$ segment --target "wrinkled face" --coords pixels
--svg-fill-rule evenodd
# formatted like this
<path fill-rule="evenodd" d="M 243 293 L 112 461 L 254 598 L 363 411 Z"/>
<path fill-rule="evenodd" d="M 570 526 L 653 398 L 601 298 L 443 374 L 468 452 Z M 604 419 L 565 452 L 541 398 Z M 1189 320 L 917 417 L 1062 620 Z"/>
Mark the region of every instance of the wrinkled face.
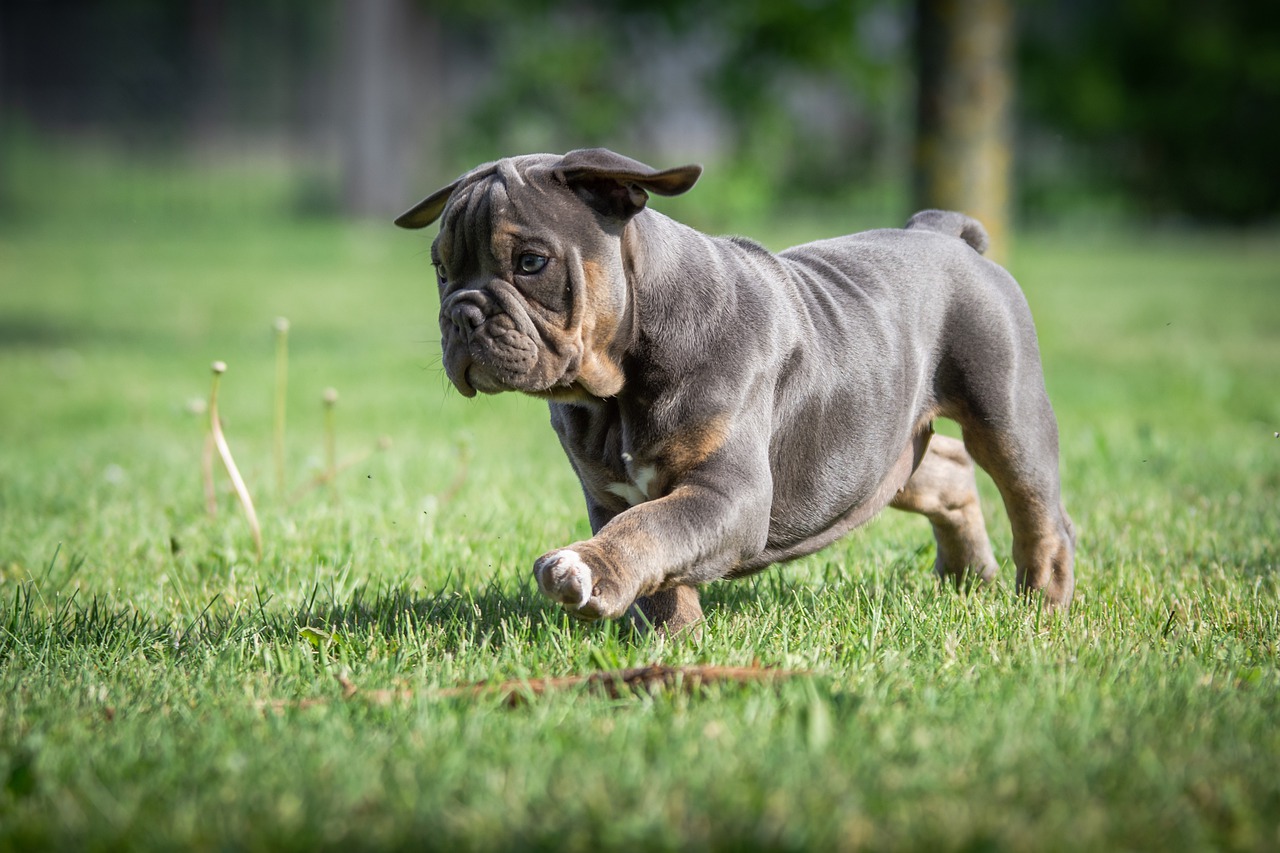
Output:
<path fill-rule="evenodd" d="M 627 289 L 620 250 L 621 222 L 613 230 L 559 180 L 541 155 L 504 160 L 474 174 L 453 192 L 442 214 L 440 233 L 431 250 L 440 288 L 440 320 L 445 373 L 464 396 L 513 390 L 564 402 L 616 395 L 622 386 L 620 330 L 628 315 Z"/>

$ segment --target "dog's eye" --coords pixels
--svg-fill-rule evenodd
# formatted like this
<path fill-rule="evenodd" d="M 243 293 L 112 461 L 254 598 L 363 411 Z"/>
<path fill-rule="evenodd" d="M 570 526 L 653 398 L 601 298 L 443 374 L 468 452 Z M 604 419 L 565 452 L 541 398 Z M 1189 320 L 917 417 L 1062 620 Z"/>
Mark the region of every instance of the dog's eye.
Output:
<path fill-rule="evenodd" d="M 525 253 L 520 255 L 517 260 L 516 267 L 518 273 L 524 275 L 533 275 L 542 271 L 546 266 L 549 258 L 532 253 Z"/>
<path fill-rule="evenodd" d="M 442 264 L 438 262 L 433 262 L 433 266 L 439 283 L 443 285 L 443 284 L 447 283 L 447 274 Z"/>

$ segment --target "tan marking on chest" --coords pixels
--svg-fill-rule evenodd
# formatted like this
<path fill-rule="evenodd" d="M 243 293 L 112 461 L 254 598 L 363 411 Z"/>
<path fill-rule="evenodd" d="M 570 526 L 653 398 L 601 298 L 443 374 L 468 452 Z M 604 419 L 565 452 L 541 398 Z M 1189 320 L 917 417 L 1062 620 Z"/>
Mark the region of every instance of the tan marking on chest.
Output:
<path fill-rule="evenodd" d="M 729 425 L 727 416 L 719 416 L 690 427 L 665 443 L 662 449 L 664 464 L 677 479 L 705 461 L 720 449 L 728 439 Z"/>
<path fill-rule="evenodd" d="M 678 483 L 682 477 L 720 450 L 728 438 L 728 418 L 719 417 L 685 430 L 663 444 L 658 455 L 658 463 L 636 465 L 629 452 L 621 455 L 629 476 L 629 481 L 609 483 L 605 489 L 633 506 L 658 498 L 660 491 Z"/>

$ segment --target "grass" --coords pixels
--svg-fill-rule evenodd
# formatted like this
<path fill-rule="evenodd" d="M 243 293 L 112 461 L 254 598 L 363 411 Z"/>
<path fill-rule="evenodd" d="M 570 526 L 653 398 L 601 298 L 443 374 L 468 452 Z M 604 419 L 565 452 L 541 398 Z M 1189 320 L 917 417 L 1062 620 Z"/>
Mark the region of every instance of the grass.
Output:
<path fill-rule="evenodd" d="M 1013 601 L 1009 586 L 966 599 L 934 586 L 927 524 L 890 513 L 825 552 L 745 581 L 709 586 L 703 637 L 667 643 L 633 637 L 615 625 L 575 625 L 536 597 L 528 571 L 537 554 L 587 533 L 580 493 L 538 403 L 513 396 L 465 402 L 448 388 L 440 370 L 425 239 L 388 228 L 288 219 L 270 183 L 253 185 L 266 201 L 227 203 L 228 181 L 113 182 L 82 163 L 103 190 L 77 201 L 22 176 L 0 236 L 0 848 L 531 849 L 1275 849 L 1280 843 L 1280 598 L 1278 586 L 1280 244 L 1270 235 L 1025 235 L 1012 260 L 1038 318 L 1051 393 L 1061 419 L 1067 502 L 1082 532 L 1078 600 L 1067 618 L 1050 619 Z M 583 673 L 649 663 L 781 666 L 809 673 L 777 685 L 727 685 L 618 700 L 570 689 L 511 708 L 496 699 L 442 696 L 458 684 Z M 206 396 L 212 359 L 228 362 L 219 398 L 228 440 L 259 508 L 266 550 L 261 560 L 223 476 L 216 519 L 205 512 L 199 467 L 207 422 L 191 405 Z M 288 495 L 276 487 L 272 450 L 274 317 L 290 318 Z M 341 395 L 334 413 L 340 457 L 393 441 L 327 488 L 289 495 L 325 468 L 322 392 L 332 385 Z M 837 223 L 749 231 L 776 246 L 840 230 Z M 1004 513 L 982 482 L 998 555 L 1009 553 Z M 368 698 L 389 688 L 406 697 L 386 704 Z"/>

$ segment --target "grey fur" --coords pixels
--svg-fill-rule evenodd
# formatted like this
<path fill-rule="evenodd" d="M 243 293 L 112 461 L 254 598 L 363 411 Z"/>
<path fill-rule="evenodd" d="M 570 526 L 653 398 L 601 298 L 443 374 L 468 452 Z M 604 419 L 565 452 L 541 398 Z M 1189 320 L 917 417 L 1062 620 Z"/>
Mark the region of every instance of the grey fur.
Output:
<path fill-rule="evenodd" d="M 647 193 L 677 194 L 693 186 L 699 167 L 660 171 L 602 149 L 512 158 L 477 168 L 396 220 L 406 227 L 423 227 L 444 216 L 432 257 L 448 273 L 440 291 L 445 372 L 463 394 L 517 390 L 548 399 L 552 423 L 583 486 L 594 536 L 539 558 L 534 571 L 542 591 L 585 619 L 632 616 L 677 631 L 700 618 L 695 586 L 814 552 L 890 504 L 929 516 L 939 546 L 938 571 L 943 578 L 991 580 L 996 570 L 973 486 L 971 454 L 996 480 L 1012 521 L 1019 590 L 1043 593 L 1046 605 L 1066 606 L 1073 594 L 1074 529 L 1059 500 L 1057 425 L 1043 383 L 1035 331 L 1023 294 L 1007 271 L 979 255 L 988 241 L 981 224 L 956 212 L 922 211 L 903 229 L 877 230 L 811 243 L 774 255 L 747 239 L 709 237 L 646 207 Z M 930 436 L 936 416 L 959 421 L 966 444 Z M 515 269 L 526 252 L 550 259 L 530 277 Z"/>

